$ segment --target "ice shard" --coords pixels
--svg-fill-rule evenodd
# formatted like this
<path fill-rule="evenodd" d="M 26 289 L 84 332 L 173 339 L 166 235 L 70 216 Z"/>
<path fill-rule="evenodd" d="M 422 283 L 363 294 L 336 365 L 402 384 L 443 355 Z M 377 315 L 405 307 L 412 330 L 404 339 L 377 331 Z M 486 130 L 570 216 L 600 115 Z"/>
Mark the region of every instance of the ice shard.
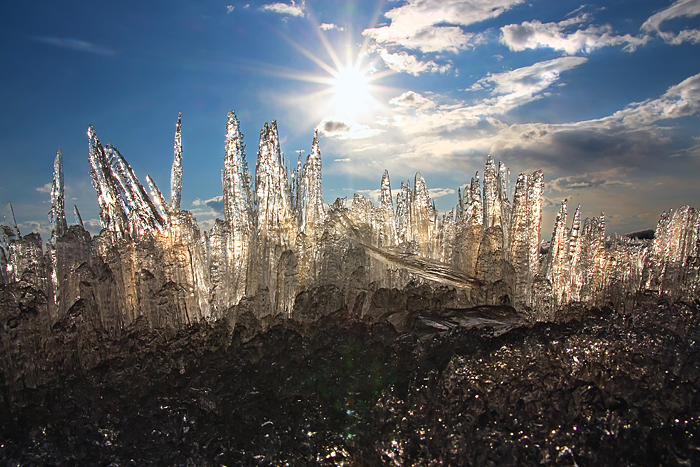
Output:
<path fill-rule="evenodd" d="M 110 163 L 111 173 L 116 182 L 115 186 L 122 199 L 122 205 L 128 221 L 129 232 L 133 235 L 139 235 L 157 230 L 162 232 L 165 228 L 165 221 L 137 178 L 132 168 L 117 149 L 109 143 L 105 147 L 105 153 Z"/>
<path fill-rule="evenodd" d="M 22 238 L 14 216 L 14 211 L 9 201 L 5 206 L 0 214 L 0 283 L 7 283 L 16 280 L 15 256 L 16 244 Z"/>
<path fill-rule="evenodd" d="M 16 220 L 11 202 L 8 202 L 3 209 L 2 213 L 0 213 L 0 235 L 1 233 L 0 240 L 5 244 L 12 242 L 17 241 L 21 238 L 21 234 L 16 222 Z"/>
<path fill-rule="evenodd" d="M 700 211 L 686 205 L 674 211 L 664 212 L 657 225 L 656 233 L 647 263 L 645 278 L 645 287 L 665 295 L 672 296 L 678 293 L 679 284 L 688 284 L 688 292 L 693 293 L 697 288 L 697 273 L 699 252 Z"/>
<path fill-rule="evenodd" d="M 151 177 L 147 173 L 146 179 L 149 189 L 151 198 L 158 211 L 165 221 L 168 223 L 169 215 L 168 206 L 162 193 L 155 183 Z"/>
<path fill-rule="evenodd" d="M 179 113 L 176 128 L 174 142 L 174 155 L 171 173 L 171 187 L 170 210 L 177 212 L 180 210 L 182 190 L 182 177 L 183 173 L 182 162 L 182 152 L 181 125 L 181 113 Z"/>
<path fill-rule="evenodd" d="M 52 241 L 54 241 L 65 233 L 67 229 L 67 224 L 65 214 L 64 189 L 62 154 L 59 148 L 55 155 L 53 174 L 53 181 L 51 191 L 51 209 L 48 214 L 49 222 L 52 232 Z"/>
<path fill-rule="evenodd" d="M 115 180 L 112 175 L 112 171 L 104 149 L 97 136 L 91 124 L 88 128 L 89 157 L 90 171 L 93 186 L 96 192 L 98 204 L 100 211 L 100 220 L 102 229 L 112 232 L 118 237 L 123 236 L 128 230 L 128 222 L 126 218 L 122 201 L 115 184 Z"/>
<path fill-rule="evenodd" d="M 79 226 L 84 228 L 83 220 L 77 207 L 77 205 L 74 205 L 74 221 L 76 225 L 80 225 Z"/>

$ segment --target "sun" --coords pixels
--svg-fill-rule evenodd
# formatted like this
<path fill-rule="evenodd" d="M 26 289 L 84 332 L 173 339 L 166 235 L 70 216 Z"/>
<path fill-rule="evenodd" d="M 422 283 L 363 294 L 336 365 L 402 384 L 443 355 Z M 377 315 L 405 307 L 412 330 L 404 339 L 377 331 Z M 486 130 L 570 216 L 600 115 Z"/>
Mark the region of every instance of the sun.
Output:
<path fill-rule="evenodd" d="M 371 103 L 371 93 L 370 76 L 367 70 L 361 69 L 359 65 L 348 64 L 347 66 L 335 70 L 331 82 L 331 87 L 333 96 L 331 104 L 339 115 L 353 117 L 357 114 L 367 111 Z"/>

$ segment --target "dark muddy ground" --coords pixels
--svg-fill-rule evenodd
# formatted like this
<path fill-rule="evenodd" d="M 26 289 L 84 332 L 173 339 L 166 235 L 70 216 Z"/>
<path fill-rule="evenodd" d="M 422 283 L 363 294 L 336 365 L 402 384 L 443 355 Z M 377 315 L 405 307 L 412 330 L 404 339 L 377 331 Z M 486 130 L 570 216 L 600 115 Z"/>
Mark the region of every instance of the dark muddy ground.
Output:
<path fill-rule="evenodd" d="M 339 315 L 327 316 L 311 326 L 284 321 L 255 336 L 256 321 L 250 317 L 232 332 L 225 326 L 195 326 L 170 339 L 137 322 L 118 342 L 116 354 L 91 370 L 68 373 L 51 383 L 12 395 L 4 382 L 0 426 L 0 458 L 5 465 L 441 465 L 700 465 L 700 301 L 692 304 L 653 303 L 623 317 L 610 310 L 592 310 L 585 319 L 559 324 L 499 325 L 499 315 L 480 316 L 456 311 L 447 316 L 406 316 L 408 332 L 399 333 L 388 323 L 371 325 Z"/>

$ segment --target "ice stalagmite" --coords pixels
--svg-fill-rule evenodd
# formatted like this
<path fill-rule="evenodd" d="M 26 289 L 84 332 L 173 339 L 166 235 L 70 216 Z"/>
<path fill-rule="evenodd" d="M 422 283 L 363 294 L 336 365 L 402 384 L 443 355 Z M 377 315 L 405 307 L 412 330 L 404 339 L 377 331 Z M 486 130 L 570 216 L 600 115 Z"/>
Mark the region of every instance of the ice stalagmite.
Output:
<path fill-rule="evenodd" d="M 409 181 L 401 181 L 401 191 L 397 195 L 396 206 L 397 232 L 398 242 L 408 248 L 413 249 L 413 242 L 414 240 L 412 228 L 412 219 L 411 215 L 412 211 L 411 207 L 412 193 Z"/>
<path fill-rule="evenodd" d="M 569 233 L 567 229 L 567 200 L 563 200 L 558 215 L 557 215 L 545 264 L 545 276 L 550 282 L 552 286 L 554 302 L 559 305 L 563 299 L 565 284 L 568 278 L 565 273 L 569 259 Z"/>
<path fill-rule="evenodd" d="M 572 225 L 569 236 L 568 249 L 568 254 L 566 266 L 568 273 L 568 285 L 566 290 L 568 299 L 575 301 L 580 301 L 580 291 L 582 284 L 582 275 L 580 272 L 580 265 L 582 250 L 581 223 L 581 210 L 580 205 L 578 205 L 573 217 Z"/>
<path fill-rule="evenodd" d="M 389 174 L 385 169 L 381 182 L 380 200 L 375 219 L 377 234 L 377 247 L 388 247 L 397 245 L 398 241 L 397 236 L 396 216 L 394 210 L 393 200 L 390 183 Z"/>
<path fill-rule="evenodd" d="M 63 173 L 62 154 L 59 148 L 55 157 L 53 173 L 53 181 L 51 191 L 51 201 L 52 207 L 48 214 L 49 222 L 52 232 L 52 241 L 54 241 L 62 236 L 67 229 L 67 224 L 65 214 L 64 192 Z"/>
<path fill-rule="evenodd" d="M 257 252 L 254 259 L 256 263 L 251 280 L 252 291 L 267 287 L 270 294 L 270 300 L 274 307 L 287 313 L 291 312 L 291 304 L 287 298 L 278 301 L 277 291 L 278 279 L 295 275 L 296 266 L 289 254 L 283 256 L 284 251 L 294 251 L 297 232 L 297 217 L 293 213 L 291 186 L 280 148 L 277 124 L 274 120 L 271 125 L 265 124 L 261 131 L 255 178 L 255 205 L 257 213 Z"/>
<path fill-rule="evenodd" d="M 21 239 L 21 235 L 17 226 L 12 205 L 8 201 L 0 215 L 0 284 L 9 282 L 15 279 L 13 261 L 14 243 Z"/>
<path fill-rule="evenodd" d="M 430 198 L 425 180 L 419 172 L 415 174 L 413 194 L 411 202 L 411 221 L 413 233 L 413 237 L 417 244 L 419 254 L 426 257 L 430 257 L 430 234 L 432 217 Z"/>
<path fill-rule="evenodd" d="M 301 168 L 298 162 L 295 176 L 296 186 L 296 208 L 298 219 L 299 232 L 296 248 L 297 271 L 296 284 L 297 288 L 302 289 L 312 286 L 315 282 L 319 275 L 321 267 L 322 243 L 321 239 L 326 225 L 327 215 L 322 193 L 322 161 L 317 131 L 315 131 L 311 146 L 311 150 Z M 294 278 L 286 276 L 281 278 L 283 283 L 280 287 L 281 293 L 292 295 L 291 289 Z M 291 254 L 287 254 L 287 258 L 292 259 Z M 294 300 L 290 296 L 284 300 Z M 291 267 L 290 272 L 295 271 Z"/>
<path fill-rule="evenodd" d="M 323 200 L 322 187 L 322 174 L 321 176 L 322 163 L 317 130 L 315 130 L 311 152 L 307 157 L 303 167 L 301 178 L 298 182 L 300 185 L 300 231 L 308 235 L 313 233 L 316 229 L 321 228 L 325 221 L 326 214 Z"/>
<path fill-rule="evenodd" d="M 483 214 L 480 178 L 478 170 L 462 193 L 462 217 L 456 221 L 456 226 L 455 241 L 452 262 L 453 267 L 472 277 L 475 276 L 479 246 L 481 241 L 483 228 Z"/>
<path fill-rule="evenodd" d="M 663 294 L 672 295 L 677 289 L 679 284 L 689 281 L 690 291 L 697 289 L 697 258 L 700 254 L 698 242 L 700 233 L 700 211 L 686 205 L 674 211 L 664 212 L 658 223 L 651 253 L 647 262 L 646 287 L 652 290 L 656 290 Z"/>
<path fill-rule="evenodd" d="M 483 225 L 485 230 L 494 225 L 500 225 L 501 221 L 501 215 L 500 196 L 498 184 L 498 174 L 494 162 L 489 154 L 484 171 L 483 196 Z"/>
<path fill-rule="evenodd" d="M 521 309 L 529 307 L 531 287 L 533 279 L 532 271 L 537 264 L 531 266 L 531 246 L 530 248 L 532 222 L 531 217 L 531 203 L 529 199 L 530 190 L 528 188 L 533 185 L 531 180 L 534 175 L 528 176 L 520 173 L 517 180 L 513 200 L 513 211 L 512 216 L 510 242 L 507 259 L 512 269 L 513 306 Z"/>
<path fill-rule="evenodd" d="M 227 116 L 224 163 L 222 175 L 224 215 L 226 226 L 220 226 L 217 235 L 226 236 L 225 248 L 221 253 L 227 253 L 227 277 L 230 282 L 227 286 L 232 295 L 231 300 L 236 304 L 245 293 L 246 289 L 247 268 L 254 232 L 254 226 L 250 186 L 251 178 L 245 156 L 245 145 L 238 120 L 233 110 Z"/>
<path fill-rule="evenodd" d="M 60 286 L 57 271 L 57 264 L 58 260 L 57 256 L 56 245 L 57 240 L 62 237 L 67 230 L 67 224 L 65 214 L 62 154 L 59 148 L 54 159 L 53 179 L 51 193 L 51 209 L 48 214 L 48 218 L 52 233 L 49 243 L 48 253 L 50 268 L 51 289 L 50 294 L 53 304 L 57 304 Z"/>
<path fill-rule="evenodd" d="M 183 172 L 182 163 L 182 152 L 181 125 L 181 112 L 177 119 L 174 143 L 174 157 L 171 172 L 171 187 L 170 210 L 176 212 L 180 210 L 182 190 L 182 176 Z"/>

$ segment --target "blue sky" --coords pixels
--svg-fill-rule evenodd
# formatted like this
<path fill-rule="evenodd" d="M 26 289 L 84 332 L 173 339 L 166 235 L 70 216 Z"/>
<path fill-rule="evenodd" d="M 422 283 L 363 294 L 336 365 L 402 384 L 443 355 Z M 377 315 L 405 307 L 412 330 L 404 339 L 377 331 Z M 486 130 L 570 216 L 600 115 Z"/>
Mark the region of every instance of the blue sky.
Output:
<path fill-rule="evenodd" d="M 11 200 L 22 234 L 37 230 L 47 240 L 50 184 L 56 147 L 63 152 L 69 224 L 75 203 L 94 234 L 99 230 L 97 204 L 88 173 L 86 128 L 92 123 L 102 143 L 112 142 L 128 160 L 143 183 L 149 173 L 167 197 L 176 121 L 182 111 L 183 145 L 183 208 L 193 211 L 203 229 L 209 227 L 219 211 L 226 112 L 236 110 L 245 138 L 249 167 L 254 170 L 260 128 L 267 121 L 277 119 L 284 153 L 295 164 L 298 150 L 310 151 L 314 128 L 319 128 L 325 202 L 357 192 L 376 197 L 384 168 L 388 169 L 394 190 L 420 170 L 440 210 L 450 210 L 457 202 L 456 188 L 466 185 L 490 154 L 510 167 L 513 182 L 519 172 L 543 169 L 546 182 L 543 237 L 550 235 L 558 203 L 568 197 L 570 209 L 581 203 L 584 218 L 606 212 L 608 234 L 654 227 L 661 211 L 689 204 L 700 207 L 700 0 L 625 0 L 609 2 L 492 0 L 325 1 L 177 1 L 119 2 L 6 1 L 0 7 L 0 208 Z"/>

